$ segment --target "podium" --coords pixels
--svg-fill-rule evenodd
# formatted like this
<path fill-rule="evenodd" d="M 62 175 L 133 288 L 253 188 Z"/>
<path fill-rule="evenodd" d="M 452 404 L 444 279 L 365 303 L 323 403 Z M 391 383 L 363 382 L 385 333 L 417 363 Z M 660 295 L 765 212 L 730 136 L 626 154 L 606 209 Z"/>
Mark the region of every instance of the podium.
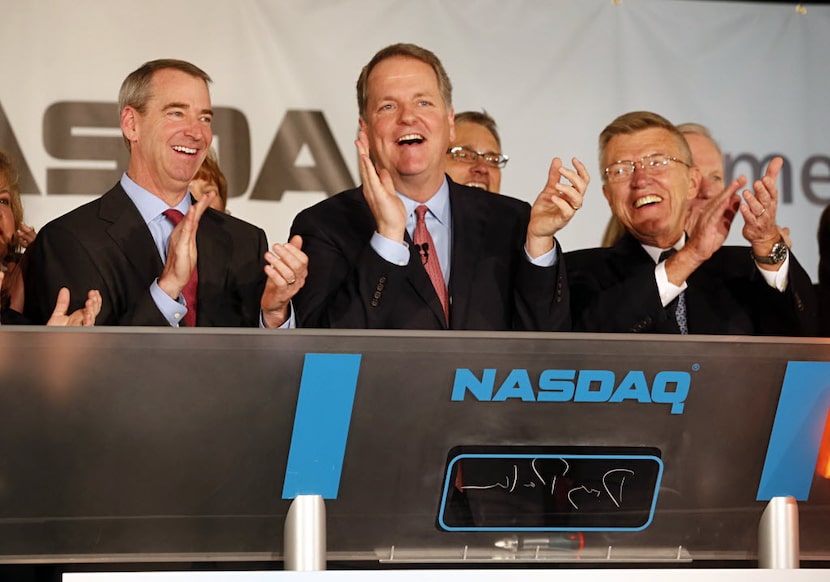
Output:
<path fill-rule="evenodd" d="M 757 562 L 759 522 L 770 498 L 789 496 L 798 502 L 800 560 L 822 564 L 830 559 L 830 474 L 817 467 L 830 409 L 830 341 L 818 339 L 518 333 L 101 328 L 68 330 L 21 327 L 0 332 L 0 563 L 182 563 L 227 562 L 270 565 L 284 561 L 284 525 L 292 498 L 318 494 L 324 499 L 327 558 L 373 568 L 418 566 L 635 565 L 670 567 Z"/>

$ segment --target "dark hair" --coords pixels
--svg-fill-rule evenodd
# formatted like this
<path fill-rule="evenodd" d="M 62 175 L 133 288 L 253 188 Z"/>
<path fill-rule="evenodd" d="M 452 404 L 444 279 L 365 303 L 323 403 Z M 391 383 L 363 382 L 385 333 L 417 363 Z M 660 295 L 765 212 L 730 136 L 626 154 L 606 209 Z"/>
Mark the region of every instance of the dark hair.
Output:
<path fill-rule="evenodd" d="M 482 112 L 474 111 L 465 111 L 455 115 L 454 119 L 456 124 L 463 123 L 475 123 L 487 129 L 493 136 L 499 147 L 501 148 L 501 142 L 496 123 L 494 119 L 483 109 Z"/>
<path fill-rule="evenodd" d="M 400 43 L 388 46 L 378 51 L 361 71 L 356 85 L 358 106 L 360 118 L 364 118 L 367 101 L 367 84 L 370 73 L 380 62 L 393 57 L 404 57 L 419 60 L 431 66 L 436 75 L 439 89 L 447 109 L 452 109 L 452 84 L 440 60 L 435 54 L 428 50 L 413 44 Z"/>

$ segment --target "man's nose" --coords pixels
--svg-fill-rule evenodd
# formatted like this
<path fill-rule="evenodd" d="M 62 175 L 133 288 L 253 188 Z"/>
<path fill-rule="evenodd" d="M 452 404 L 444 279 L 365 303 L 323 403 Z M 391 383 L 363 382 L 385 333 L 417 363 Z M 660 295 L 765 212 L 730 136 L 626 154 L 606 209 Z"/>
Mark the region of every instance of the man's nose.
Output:
<path fill-rule="evenodd" d="M 400 120 L 405 123 L 409 122 L 414 119 L 415 115 L 414 106 L 407 104 L 403 104 L 400 108 Z"/>

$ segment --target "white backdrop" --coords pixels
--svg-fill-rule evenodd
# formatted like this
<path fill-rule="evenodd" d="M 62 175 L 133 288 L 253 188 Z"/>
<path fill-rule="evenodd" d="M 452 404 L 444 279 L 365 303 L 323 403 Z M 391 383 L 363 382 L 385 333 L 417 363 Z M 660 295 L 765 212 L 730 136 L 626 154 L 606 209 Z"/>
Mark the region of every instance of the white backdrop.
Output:
<path fill-rule="evenodd" d="M 353 142 L 357 123 L 354 83 L 361 67 L 384 45 L 412 41 L 433 50 L 443 61 L 455 86 L 455 110 L 485 108 L 499 123 L 505 153 L 512 157 L 503 175 L 503 192 L 531 201 L 542 187 L 551 156 L 580 157 L 593 175 L 584 208 L 559 238 L 566 250 L 597 245 L 609 214 L 600 186 L 595 144 L 600 130 L 617 115 L 634 109 L 651 109 L 678 123 L 695 120 L 709 126 L 729 156 L 784 154 L 792 170 L 781 182 L 791 199 L 780 206 L 779 223 L 792 227 L 795 252 L 815 280 L 817 265 L 816 232 L 820 211 L 830 198 L 830 117 L 826 113 L 830 80 L 830 6 L 809 6 L 803 15 L 790 3 L 748 3 L 678 0 L 299 0 L 288 1 L 152 0 L 133 2 L 3 0 L 0 102 L 0 147 L 18 149 L 33 183 L 24 196 L 26 221 L 38 226 L 105 191 L 97 186 L 68 195 L 53 176 L 63 169 L 85 184 L 79 172 L 93 169 L 109 186 L 126 152 L 118 141 L 117 114 L 92 123 L 73 114 L 62 123 L 53 106 L 69 101 L 101 112 L 113 107 L 124 76 L 147 60 L 166 57 L 190 60 L 213 76 L 213 107 L 234 110 L 248 125 L 225 139 L 219 162 L 245 190 L 231 191 L 231 213 L 263 227 L 272 241 L 285 239 L 294 214 L 332 192 L 296 190 L 264 200 L 249 199 L 288 110 L 320 111 L 354 180 L 358 180 Z M 318 163 L 308 147 L 304 146 L 286 171 Z M 99 152 L 84 159 L 84 140 L 97 140 Z M 729 242 L 740 244 L 741 221 L 738 217 Z M 249 165 L 236 159 L 249 146 Z M 750 164 L 738 164 L 737 173 L 752 173 Z"/>

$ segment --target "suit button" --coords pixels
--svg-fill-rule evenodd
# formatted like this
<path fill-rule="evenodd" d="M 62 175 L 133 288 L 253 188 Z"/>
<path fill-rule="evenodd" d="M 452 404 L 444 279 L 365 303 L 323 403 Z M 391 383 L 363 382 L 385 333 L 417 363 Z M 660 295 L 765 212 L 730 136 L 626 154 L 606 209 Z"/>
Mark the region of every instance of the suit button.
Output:
<path fill-rule="evenodd" d="M 377 307 L 378 305 L 378 301 L 374 299 L 371 302 L 371 306 L 373 307 Z"/>
<path fill-rule="evenodd" d="M 381 284 L 385 283 L 387 278 L 385 276 L 381 276 L 383 277 L 380 277 L 379 281 Z"/>
<path fill-rule="evenodd" d="M 376 300 L 380 298 L 381 297 L 381 293 L 378 291 L 376 291 L 373 295 L 374 299 Z"/>

